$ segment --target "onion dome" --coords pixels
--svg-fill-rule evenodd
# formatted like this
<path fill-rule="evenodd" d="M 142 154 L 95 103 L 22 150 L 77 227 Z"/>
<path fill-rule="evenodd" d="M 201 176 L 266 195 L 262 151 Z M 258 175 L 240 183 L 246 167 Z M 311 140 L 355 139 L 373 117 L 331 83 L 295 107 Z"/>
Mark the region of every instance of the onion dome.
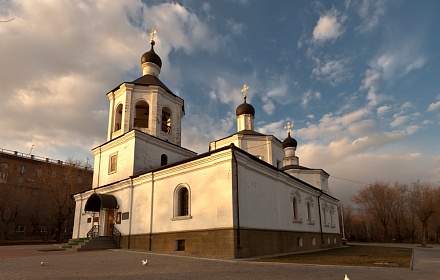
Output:
<path fill-rule="evenodd" d="M 288 136 L 287 137 L 282 143 L 283 150 L 284 149 L 290 147 L 292 147 L 296 148 L 297 146 L 297 141 L 295 139 L 290 136 L 290 132 L 288 132 Z"/>
<path fill-rule="evenodd" d="M 255 116 L 255 111 L 254 107 L 250 104 L 246 103 L 246 96 L 244 99 L 244 103 L 243 103 L 237 107 L 236 112 L 236 116 L 239 116 L 245 114 L 249 114 L 253 116 Z"/>
<path fill-rule="evenodd" d="M 160 58 L 155 52 L 153 46 L 155 45 L 155 41 L 153 40 L 150 41 L 151 45 L 151 50 L 143 54 L 141 58 L 141 64 L 148 62 L 156 64 L 160 69 L 162 65 L 162 62 Z"/>

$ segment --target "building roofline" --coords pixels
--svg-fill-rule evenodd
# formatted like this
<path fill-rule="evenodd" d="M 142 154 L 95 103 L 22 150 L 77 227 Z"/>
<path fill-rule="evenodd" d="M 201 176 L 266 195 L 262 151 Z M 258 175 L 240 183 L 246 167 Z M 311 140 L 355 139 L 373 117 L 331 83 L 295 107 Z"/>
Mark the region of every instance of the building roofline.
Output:
<path fill-rule="evenodd" d="M 154 138 L 163 142 L 174 146 L 190 152 L 197 153 L 193 151 L 178 145 L 167 141 L 159 138 L 157 137 L 144 132 L 137 129 L 132 129 L 120 135 L 102 144 L 91 149 L 92 151 L 103 146 L 116 140 L 120 138 L 133 131 L 136 131 L 143 134 Z"/>
<path fill-rule="evenodd" d="M 6 156 L 18 158 L 31 161 L 36 161 L 42 163 L 46 163 L 62 165 L 71 166 L 81 169 L 88 170 L 92 170 L 93 172 L 93 168 L 89 165 L 85 164 L 84 165 L 70 164 L 69 162 L 65 161 L 52 159 L 45 157 L 33 155 L 29 153 L 28 154 L 16 151 L 12 151 L 7 149 L 0 148 L 0 154 L 2 154 Z"/>
<path fill-rule="evenodd" d="M 137 178 L 143 175 L 156 172 L 183 164 L 189 162 L 206 157 L 219 152 L 225 151 L 230 149 L 232 152 L 237 151 L 247 156 L 252 160 L 269 168 L 278 172 L 281 172 L 290 178 L 311 188 L 322 193 L 322 194 L 327 196 L 335 200 L 339 201 L 338 199 L 318 188 L 302 180 L 291 175 L 280 169 L 279 169 L 272 165 L 239 148 L 232 143 L 230 145 L 221 147 L 221 148 L 197 155 L 193 157 L 170 164 L 153 169 L 147 171 L 142 173 L 130 176 L 127 178 L 114 182 L 92 189 L 92 190 L 96 190 L 130 179 Z M 86 191 L 73 194 L 72 193 L 72 197 L 77 194 L 88 192 Z"/>
<path fill-rule="evenodd" d="M 249 158 L 262 164 L 272 169 L 283 173 L 296 181 L 300 182 L 312 188 L 321 192 L 327 196 L 338 201 L 340 201 L 339 200 L 329 194 L 325 192 L 321 189 L 314 186 L 300 179 L 295 177 L 276 167 L 268 163 L 249 153 L 237 147 L 232 143 L 230 146 L 232 150 L 236 150 L 244 154 L 249 157 Z M 321 170 L 325 172 L 324 170 L 320 169 Z"/>

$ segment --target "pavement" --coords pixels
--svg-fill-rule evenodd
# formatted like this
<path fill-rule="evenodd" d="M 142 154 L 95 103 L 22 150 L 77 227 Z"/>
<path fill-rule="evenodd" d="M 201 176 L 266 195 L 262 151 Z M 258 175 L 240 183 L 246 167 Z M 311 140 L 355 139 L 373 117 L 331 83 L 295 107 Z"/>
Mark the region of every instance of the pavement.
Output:
<path fill-rule="evenodd" d="M 58 251 L 56 245 L 36 245 L 0 246 L 0 279 L 127 279 L 250 279 L 254 280 L 261 279 L 338 279 L 343 280 L 346 273 L 351 280 L 362 279 L 440 279 L 440 246 L 434 245 L 430 248 L 421 248 L 416 245 L 400 244 L 387 244 L 388 246 L 405 247 L 413 248 L 413 269 L 373 267 L 359 267 L 291 264 L 253 262 L 246 260 L 218 259 L 190 256 L 182 254 L 163 254 L 122 249 L 82 252 L 76 253 L 70 250 Z M 148 265 L 142 265 L 143 259 L 148 259 Z M 368 245 L 363 242 L 359 245 Z M 40 265 L 43 260 L 45 265 Z"/>

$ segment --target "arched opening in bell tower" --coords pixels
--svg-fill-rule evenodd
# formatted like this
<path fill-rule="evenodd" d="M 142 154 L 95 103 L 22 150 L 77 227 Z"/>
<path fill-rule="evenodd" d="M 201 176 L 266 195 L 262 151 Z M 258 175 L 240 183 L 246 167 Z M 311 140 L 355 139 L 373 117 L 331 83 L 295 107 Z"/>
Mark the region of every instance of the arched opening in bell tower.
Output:
<path fill-rule="evenodd" d="M 119 104 L 116 109 L 115 111 L 114 124 L 114 132 L 119 131 L 122 127 L 122 111 L 123 105 L 121 104 Z"/>
<path fill-rule="evenodd" d="M 162 125 L 161 130 L 166 133 L 169 134 L 171 134 L 171 111 L 168 107 L 164 107 L 162 110 L 162 117 L 161 115 Z"/>
<path fill-rule="evenodd" d="M 148 128 L 149 118 L 150 113 L 149 110 L 149 106 L 147 102 L 143 101 L 138 101 L 135 105 L 134 127 L 141 128 Z"/>

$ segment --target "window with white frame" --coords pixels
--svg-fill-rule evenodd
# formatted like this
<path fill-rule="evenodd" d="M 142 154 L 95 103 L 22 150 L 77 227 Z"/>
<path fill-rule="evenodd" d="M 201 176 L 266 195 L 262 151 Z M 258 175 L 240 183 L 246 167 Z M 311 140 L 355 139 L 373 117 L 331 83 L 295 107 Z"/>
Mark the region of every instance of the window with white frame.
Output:
<path fill-rule="evenodd" d="M 116 107 L 114 118 L 114 132 L 119 131 L 122 127 L 122 118 L 123 106 L 124 105 L 120 104 Z"/>
<path fill-rule="evenodd" d="M 314 202 L 314 200 L 311 195 L 308 195 L 306 198 L 306 204 L 307 218 L 307 222 L 310 224 L 314 224 L 315 222 L 313 214 Z"/>
<path fill-rule="evenodd" d="M 191 211 L 190 213 L 191 208 L 190 201 L 191 201 L 190 196 L 191 198 L 190 190 L 189 186 L 186 184 L 181 184 L 176 187 L 176 188 L 174 192 L 174 209 L 173 218 L 178 220 L 181 219 L 187 219 L 191 218 Z"/>
<path fill-rule="evenodd" d="M 161 130 L 166 133 L 169 134 L 171 134 L 171 118 L 172 114 L 170 109 L 168 107 L 164 107 L 162 110 L 162 117 L 161 115 L 162 125 Z"/>
<path fill-rule="evenodd" d="M 330 220 L 330 225 L 333 226 L 334 226 L 334 208 L 332 205 L 329 210 Z"/>
<path fill-rule="evenodd" d="M 291 192 L 292 210 L 292 222 L 296 223 L 300 223 L 302 222 L 301 213 L 300 208 L 301 210 L 301 195 L 298 190 L 295 190 Z"/>
<path fill-rule="evenodd" d="M 297 199 L 295 196 L 292 201 L 293 215 L 293 220 L 298 220 L 298 206 Z"/>
<path fill-rule="evenodd" d="M 109 174 L 111 173 L 115 173 L 117 170 L 117 153 L 110 155 L 109 162 Z"/>

